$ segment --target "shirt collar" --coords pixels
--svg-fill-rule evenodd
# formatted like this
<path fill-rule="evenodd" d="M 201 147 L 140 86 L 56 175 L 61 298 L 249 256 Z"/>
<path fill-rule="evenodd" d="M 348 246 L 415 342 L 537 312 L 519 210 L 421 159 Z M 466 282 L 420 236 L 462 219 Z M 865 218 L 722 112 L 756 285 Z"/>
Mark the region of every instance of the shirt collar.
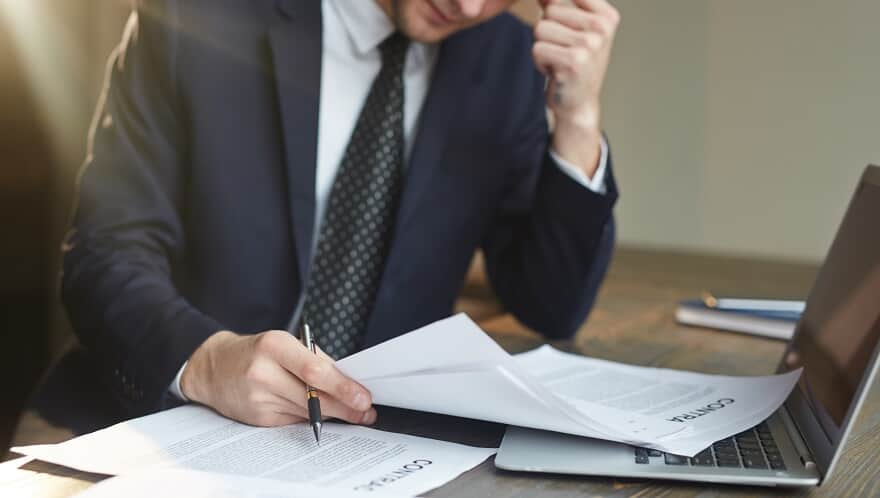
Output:
<path fill-rule="evenodd" d="M 374 50 L 378 50 L 379 45 L 397 29 L 375 0 L 329 0 L 331 7 L 335 9 L 345 30 L 350 38 L 359 54 L 363 56 Z M 415 56 L 414 62 L 419 65 L 426 63 L 435 46 L 412 41 L 411 45 L 412 51 Z"/>
<path fill-rule="evenodd" d="M 329 0 L 336 10 L 348 35 L 361 55 L 365 54 L 378 47 L 382 42 L 395 31 L 394 25 L 375 0 Z"/>

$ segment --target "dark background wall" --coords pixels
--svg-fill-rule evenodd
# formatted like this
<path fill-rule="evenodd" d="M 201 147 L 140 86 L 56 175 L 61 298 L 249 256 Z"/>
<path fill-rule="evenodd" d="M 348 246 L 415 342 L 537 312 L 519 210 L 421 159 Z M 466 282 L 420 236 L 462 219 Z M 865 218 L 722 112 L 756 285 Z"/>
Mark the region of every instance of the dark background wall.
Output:
<path fill-rule="evenodd" d="M 51 188 L 52 162 L 49 152 L 48 139 L 37 116 L 34 95 L 20 74 L 21 60 L 15 52 L 8 31 L 0 29 L 0 75 L 0 149 L 0 225 L 2 232 L 0 247 L 0 328 L 3 332 L 0 381 L 3 402 L 0 414 L 0 444 L 5 444 L 21 403 L 47 361 L 47 325 L 46 300 L 49 282 L 46 260 L 49 244 L 50 207 L 47 202 Z"/>
<path fill-rule="evenodd" d="M 129 7 L 128 0 L 5 0 L 0 3 L 0 460 L 5 453 L 22 406 L 49 365 L 70 345 L 72 337 L 57 298 L 57 279 L 60 242 L 69 216 L 76 173 L 84 157 L 88 125 L 101 83 L 105 60 L 118 38 Z"/>

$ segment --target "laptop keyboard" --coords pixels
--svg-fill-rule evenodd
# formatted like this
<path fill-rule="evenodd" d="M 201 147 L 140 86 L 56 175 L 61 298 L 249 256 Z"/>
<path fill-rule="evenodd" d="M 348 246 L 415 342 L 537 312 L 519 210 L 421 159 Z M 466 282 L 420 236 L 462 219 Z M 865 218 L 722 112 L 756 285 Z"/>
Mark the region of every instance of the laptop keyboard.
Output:
<path fill-rule="evenodd" d="M 687 465 L 699 467 L 714 467 L 760 469 L 785 470 L 782 456 L 765 421 L 757 426 L 729 438 L 717 441 L 710 447 L 691 458 L 662 452 L 657 450 L 635 447 L 635 463 L 640 464 L 648 464 L 661 458 L 666 465 Z"/>

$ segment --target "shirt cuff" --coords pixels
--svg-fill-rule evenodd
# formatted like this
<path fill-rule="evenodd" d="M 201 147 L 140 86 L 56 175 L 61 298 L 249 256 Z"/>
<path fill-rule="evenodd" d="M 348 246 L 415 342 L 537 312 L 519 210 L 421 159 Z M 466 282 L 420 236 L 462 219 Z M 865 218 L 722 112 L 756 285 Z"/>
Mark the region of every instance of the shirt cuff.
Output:
<path fill-rule="evenodd" d="M 582 169 L 568 162 L 559 156 L 551 147 L 549 151 L 550 156 L 562 172 L 588 189 L 596 193 L 604 195 L 607 191 L 605 183 L 607 161 L 608 157 L 608 145 L 603 135 L 600 142 L 600 157 L 599 164 L 592 178 L 588 177 Z"/>
<path fill-rule="evenodd" d="M 189 361 L 183 363 L 183 365 L 178 371 L 174 379 L 170 385 L 169 388 L 170 393 L 180 400 L 186 402 L 190 401 L 182 392 L 180 384 L 181 382 L 182 375 Z"/>

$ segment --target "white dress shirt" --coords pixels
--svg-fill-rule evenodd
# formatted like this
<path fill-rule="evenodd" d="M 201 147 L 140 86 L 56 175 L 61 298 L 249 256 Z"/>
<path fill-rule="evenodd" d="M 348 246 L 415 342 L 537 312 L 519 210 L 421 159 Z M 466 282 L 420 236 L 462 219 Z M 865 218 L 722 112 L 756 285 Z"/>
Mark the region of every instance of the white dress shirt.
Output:
<path fill-rule="evenodd" d="M 375 1 L 363 0 L 322 0 L 323 43 L 315 190 L 315 217 L 312 255 L 316 246 L 329 195 L 348 143 L 373 81 L 381 69 L 381 57 L 379 45 L 397 29 Z M 412 42 L 407 53 L 404 69 L 404 139 L 405 163 L 409 158 L 414 143 L 420 114 L 429 89 L 439 49 L 439 45 Z M 603 138 L 599 167 L 591 180 L 580 168 L 566 162 L 551 150 L 551 156 L 564 173 L 587 188 L 598 193 L 605 193 L 604 181 L 607 158 L 607 146 Z M 170 385 L 170 391 L 180 399 L 186 400 L 180 389 L 180 381 L 186 362 Z"/>

